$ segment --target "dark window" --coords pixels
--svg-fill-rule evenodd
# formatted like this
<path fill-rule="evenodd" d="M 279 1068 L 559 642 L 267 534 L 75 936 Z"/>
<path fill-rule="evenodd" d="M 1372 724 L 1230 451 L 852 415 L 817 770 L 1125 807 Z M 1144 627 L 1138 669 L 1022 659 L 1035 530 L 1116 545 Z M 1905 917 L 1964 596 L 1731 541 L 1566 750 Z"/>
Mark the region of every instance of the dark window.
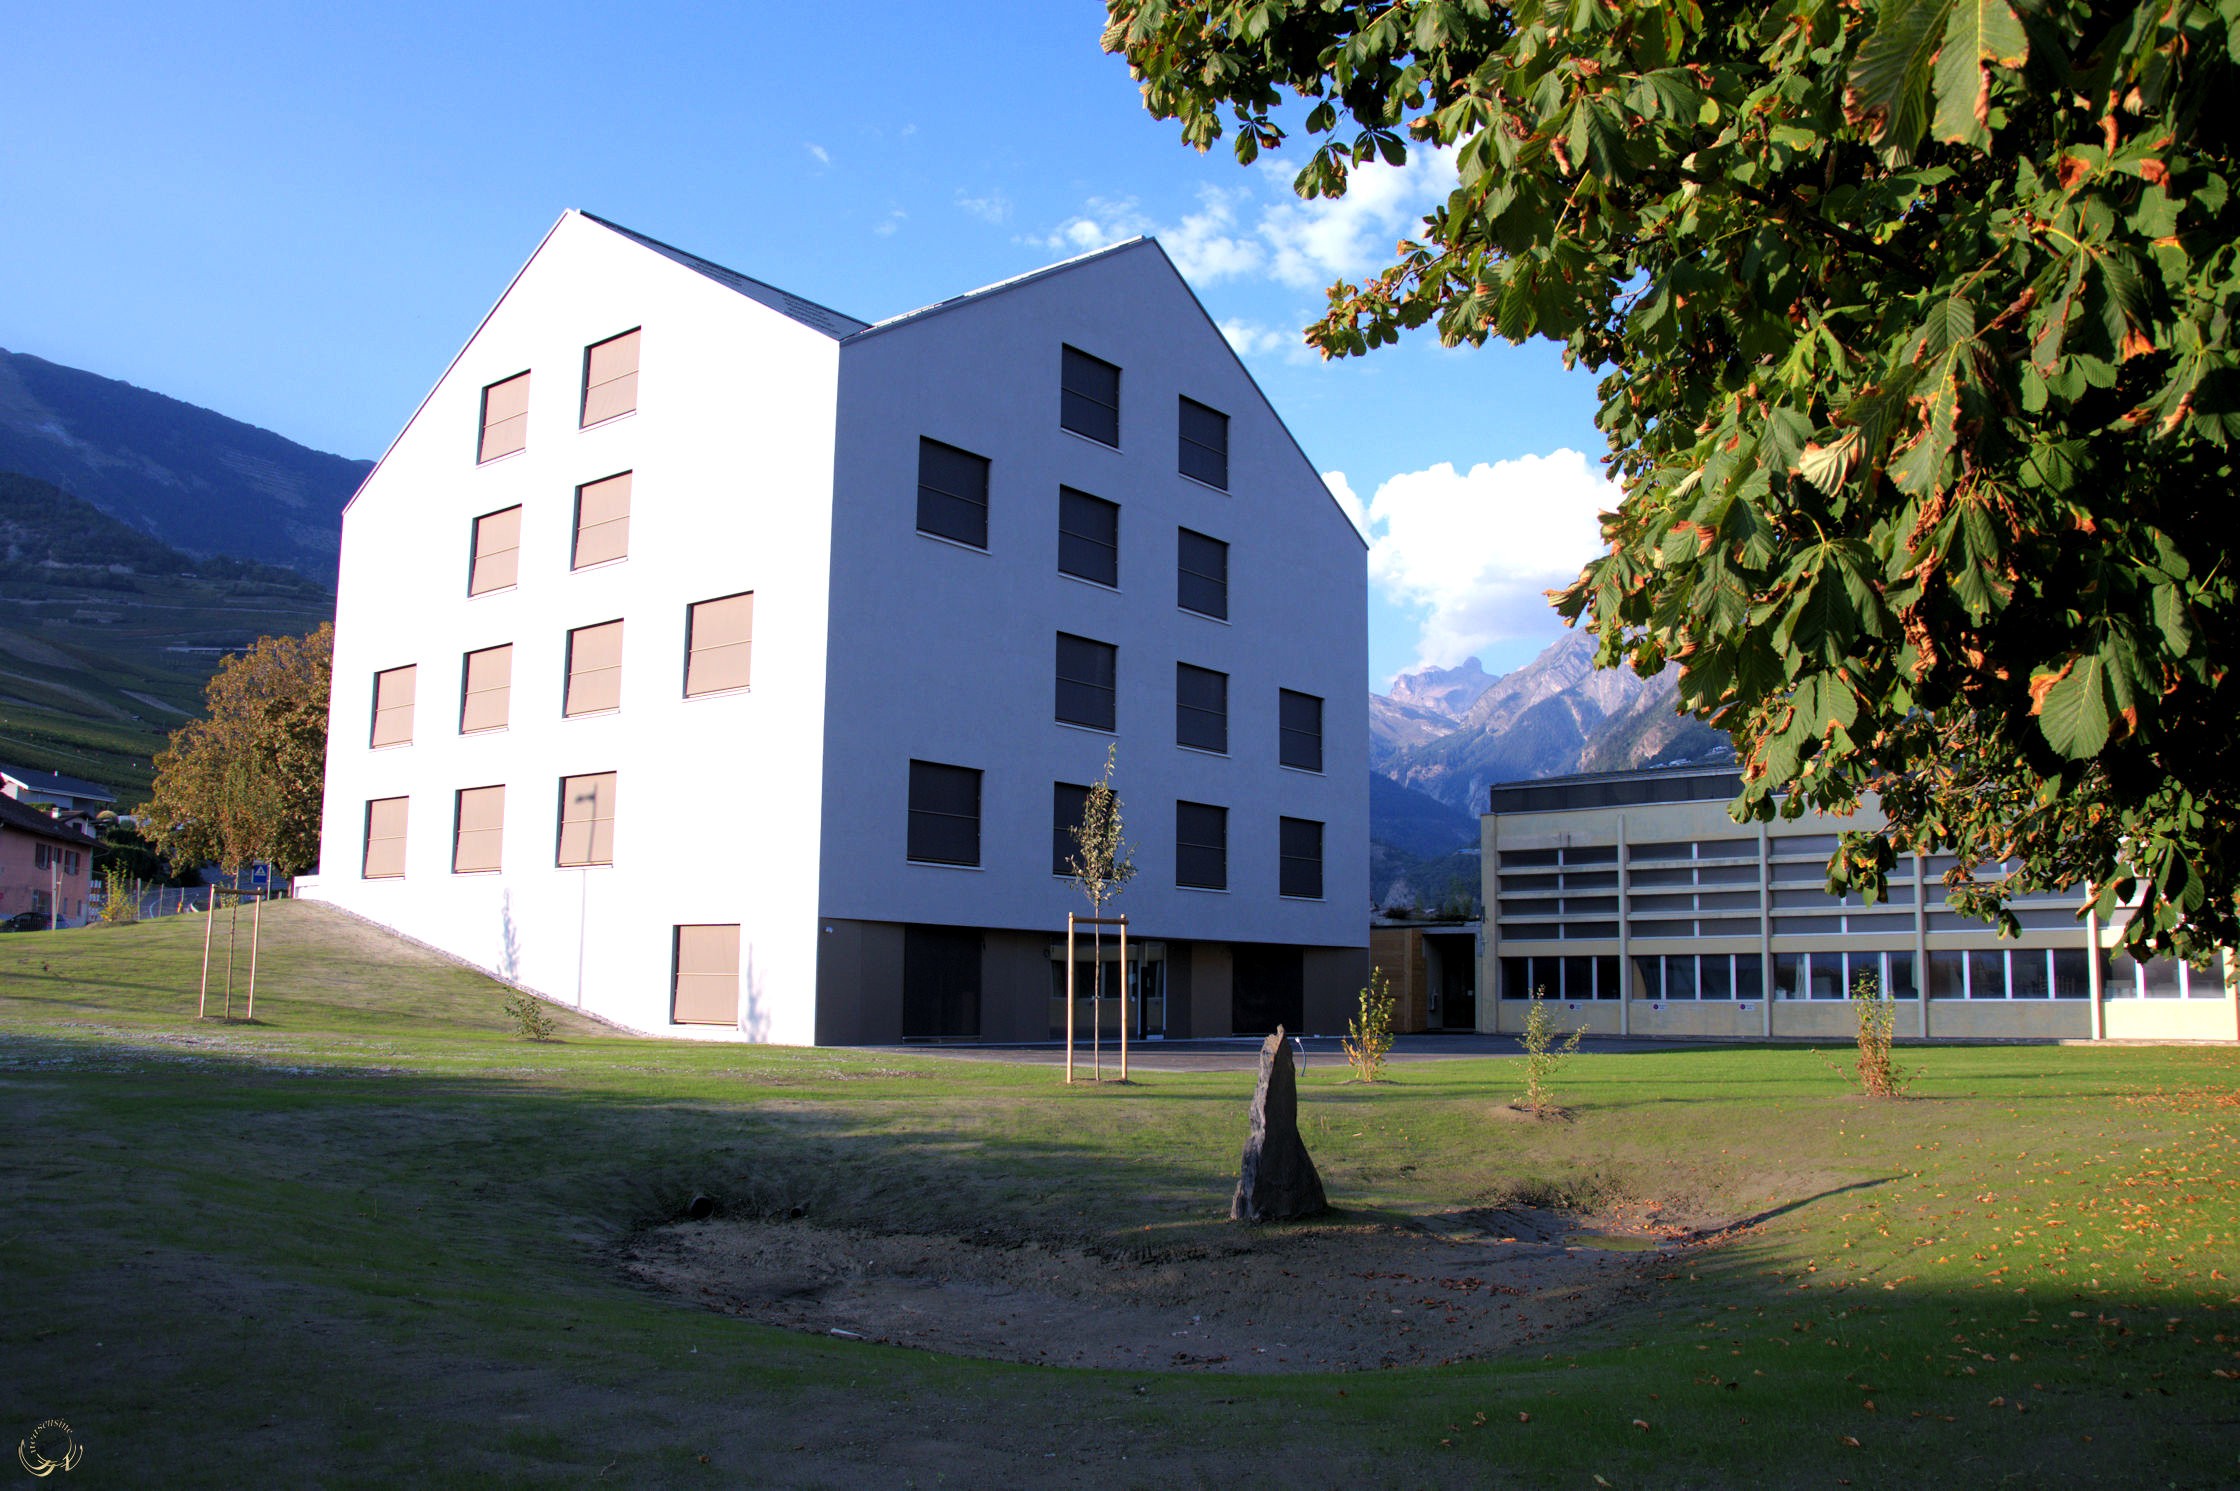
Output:
<path fill-rule="evenodd" d="M 905 1040 L 977 1039 L 979 1035 L 983 953 L 983 941 L 980 932 L 939 927 L 905 926 L 903 940 L 903 996 L 902 1033 Z"/>
<path fill-rule="evenodd" d="M 1062 353 L 1061 396 L 1061 427 L 1111 446 L 1119 446 L 1119 368 L 1067 345 Z"/>
<path fill-rule="evenodd" d="M 2056 998 L 2088 997 L 2090 992 L 2090 955 L 2083 949 L 2055 949 L 2053 957 L 2053 993 Z"/>
<path fill-rule="evenodd" d="M 1505 957 L 1500 960 L 1500 980 L 1499 997 L 1503 999 L 1528 1000 L 1531 994 L 1531 966 L 1529 958 Z"/>
<path fill-rule="evenodd" d="M 1226 811 L 1225 807 L 1182 801 L 1176 803 L 1176 883 L 1181 886 L 1216 889 L 1226 889 Z"/>
<path fill-rule="evenodd" d="M 1226 491 L 1228 487 L 1228 416 L 1183 396 L 1179 408 L 1178 470 L 1184 475 Z"/>
<path fill-rule="evenodd" d="M 1964 997 L 1964 954 L 1959 951 L 1930 951 L 1927 958 L 1927 992 L 1932 998 L 1957 999 Z"/>
<path fill-rule="evenodd" d="M 1178 605 L 1183 609 L 1223 620 L 1228 618 L 1228 544 L 1187 529 L 1178 529 Z"/>
<path fill-rule="evenodd" d="M 979 829 L 982 772 L 974 769 L 914 760 L 910 762 L 907 857 L 915 861 L 976 866 L 980 863 Z"/>
<path fill-rule="evenodd" d="M 1728 955 L 1704 955 L 1699 959 L 1698 974 L 1698 998 L 1705 1000 L 1727 1000 L 1735 997 L 1732 960 Z"/>
<path fill-rule="evenodd" d="M 1232 1030 L 1238 1034 L 1266 1034 L 1280 1025 L 1288 1032 L 1299 1032 L 1304 1024 L 1303 951 L 1297 947 L 1238 944 L 1232 946 Z"/>
<path fill-rule="evenodd" d="M 1285 817 L 1280 819 L 1280 865 L 1279 889 L 1282 896 L 1319 899 L 1323 896 L 1323 823 Z"/>
<path fill-rule="evenodd" d="M 1119 512 L 1118 505 L 1068 487 L 1060 487 L 1060 498 L 1058 566 L 1061 572 L 1109 586 L 1118 585 L 1118 534 Z"/>
<path fill-rule="evenodd" d="M 1178 662 L 1176 674 L 1176 739 L 1178 745 L 1224 754 L 1228 751 L 1227 716 L 1227 674 Z"/>
<path fill-rule="evenodd" d="M 1284 766 L 1317 772 L 1323 770 L 1322 727 L 1323 700 L 1319 697 L 1282 689 L 1279 704 L 1279 761 Z"/>
<path fill-rule="evenodd" d="M 1071 862 L 1077 851 L 1075 831 L 1083 820 L 1089 793 L 1089 787 L 1061 782 L 1053 784 L 1053 809 L 1052 874 L 1062 876 L 1072 874 Z"/>
<path fill-rule="evenodd" d="M 1056 718 L 1060 721 L 1110 731 L 1115 730 L 1116 648 L 1112 645 L 1060 632 L 1056 637 Z"/>
<path fill-rule="evenodd" d="M 1972 949 L 1968 951 L 1968 997 L 1972 1000 L 2007 998 L 2005 950 L 1990 950 Z"/>
<path fill-rule="evenodd" d="M 918 482 L 917 531 L 986 549 L 989 463 L 986 458 L 934 440 L 921 438 Z"/>
<path fill-rule="evenodd" d="M 1615 1000 L 1620 999 L 1622 991 L 1619 959 L 1614 955 L 1601 955 L 1594 958 L 1596 987 L 1595 997 L 1599 1000 Z M 1756 967 L 1753 959 L 1752 968 Z"/>

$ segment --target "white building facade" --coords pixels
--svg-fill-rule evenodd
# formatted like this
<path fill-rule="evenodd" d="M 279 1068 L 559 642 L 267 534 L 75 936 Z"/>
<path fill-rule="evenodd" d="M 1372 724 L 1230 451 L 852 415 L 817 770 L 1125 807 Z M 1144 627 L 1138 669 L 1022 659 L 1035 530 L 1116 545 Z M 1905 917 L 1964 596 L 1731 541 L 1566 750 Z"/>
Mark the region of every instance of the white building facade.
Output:
<path fill-rule="evenodd" d="M 874 325 L 842 316 L 590 216 L 571 211 L 553 228 L 345 512 L 321 872 L 308 891 L 539 992 L 643 1031 L 795 1043 L 1045 1039 L 1063 1025 L 1064 917 L 1088 906 L 1054 867 L 1062 826 L 1113 747 L 1138 873 L 1118 904 L 1132 920 L 1126 1019 L 1139 1036 L 1339 1028 L 1367 969 L 1365 550 L 1313 469 L 1156 244 L 1143 239 Z"/>

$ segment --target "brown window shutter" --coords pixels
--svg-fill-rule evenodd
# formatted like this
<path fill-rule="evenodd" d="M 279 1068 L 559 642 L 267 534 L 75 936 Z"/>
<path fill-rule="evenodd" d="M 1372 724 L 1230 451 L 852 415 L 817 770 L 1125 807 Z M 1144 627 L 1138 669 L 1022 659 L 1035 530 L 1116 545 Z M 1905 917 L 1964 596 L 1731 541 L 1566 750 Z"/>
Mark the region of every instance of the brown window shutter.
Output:
<path fill-rule="evenodd" d="M 416 664 L 376 673 L 371 745 L 375 748 L 410 744 L 413 737 L 416 684 Z"/>
<path fill-rule="evenodd" d="M 504 728 L 509 721 L 512 644 L 503 645 L 465 654 L 463 696 L 460 730 L 464 733 Z"/>
<path fill-rule="evenodd" d="M 572 567 L 580 568 L 627 557 L 632 483 L 632 473 L 626 472 L 578 487 L 576 528 Z"/>
<path fill-rule="evenodd" d="M 623 621 L 615 621 L 577 629 L 569 632 L 568 673 L 563 715 L 573 716 L 613 710 L 619 708 L 622 655 Z"/>
<path fill-rule="evenodd" d="M 517 583 L 521 508 L 516 506 L 477 518 L 474 531 L 469 596 L 512 587 Z"/>
<path fill-rule="evenodd" d="M 530 373 L 525 372 L 487 386 L 483 392 L 482 425 L 478 461 L 485 462 L 525 449 L 530 381 Z"/>
<path fill-rule="evenodd" d="M 685 689 L 687 697 L 744 688 L 750 685 L 754 595 L 750 592 L 693 604 L 688 611 L 688 660 Z"/>
<path fill-rule="evenodd" d="M 585 384 L 581 424 L 586 427 L 635 410 L 639 359 L 639 330 L 633 330 L 587 348 Z"/>
<path fill-rule="evenodd" d="M 617 773 L 605 772 L 562 778 L 558 863 L 563 866 L 612 864 Z"/>
<path fill-rule="evenodd" d="M 674 1023 L 732 1025 L 737 1024 L 740 951 L 740 927 L 732 925 L 681 925 L 676 928 L 675 970 L 672 1018 Z"/>
<path fill-rule="evenodd" d="M 461 789 L 457 795 L 454 873 L 467 873 L 496 871 L 502 868 L 502 840 L 505 788 L 501 785 Z"/>
<path fill-rule="evenodd" d="M 366 832 L 362 878 L 397 878 L 405 874 L 405 853 L 409 798 L 398 797 L 368 801 L 366 812 Z"/>

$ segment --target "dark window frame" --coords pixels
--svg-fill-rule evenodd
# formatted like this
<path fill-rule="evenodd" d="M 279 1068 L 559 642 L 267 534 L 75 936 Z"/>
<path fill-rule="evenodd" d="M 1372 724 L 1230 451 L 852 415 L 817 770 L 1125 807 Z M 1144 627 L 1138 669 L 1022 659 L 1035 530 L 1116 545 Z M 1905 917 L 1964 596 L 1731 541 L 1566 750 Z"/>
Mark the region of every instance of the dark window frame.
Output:
<path fill-rule="evenodd" d="M 1180 747 L 1223 755 L 1229 754 L 1228 710 L 1229 680 L 1228 673 L 1177 661 L 1175 681 L 1176 744 Z"/>
<path fill-rule="evenodd" d="M 1054 718 L 1060 723 L 1116 734 L 1117 646 L 1076 634 L 1058 631 L 1055 648 L 1055 693 Z M 1083 668 L 1083 664 L 1095 657 L 1102 665 Z"/>
<path fill-rule="evenodd" d="M 1175 883 L 1180 888 L 1227 891 L 1227 807 L 1177 799 L 1175 817 Z"/>
<path fill-rule="evenodd" d="M 1072 875 L 1071 861 L 1077 848 L 1074 832 L 1084 817 L 1090 788 L 1084 784 L 1054 782 L 1052 797 L 1052 823 L 1053 839 L 1052 872 L 1054 876 L 1067 877 Z"/>
<path fill-rule="evenodd" d="M 912 863 L 979 868 L 981 861 L 981 834 L 984 775 L 980 769 L 915 759 L 911 759 L 907 792 L 906 859 Z M 960 809 L 961 796 L 944 803 L 943 789 L 961 789 L 969 785 L 972 808 L 968 814 Z M 967 858 L 962 847 L 963 824 L 969 824 L 970 850 Z"/>
<path fill-rule="evenodd" d="M 1326 826 L 1324 822 L 1283 816 L 1279 818 L 1279 894 L 1290 899 L 1324 900 L 1324 847 Z M 1312 853 L 1305 852 L 1307 835 L 1301 830 L 1311 830 Z"/>
<path fill-rule="evenodd" d="M 1321 697 L 1290 689 L 1279 689 L 1279 764 L 1285 767 L 1321 774 L 1324 770 L 1324 743 L 1323 724 L 1325 700 Z M 1313 706 L 1314 725 L 1311 732 L 1294 722 L 1297 715 L 1293 701 L 1302 701 Z M 1311 762 L 1305 744 L 1311 741 Z"/>
<path fill-rule="evenodd" d="M 1224 492 L 1229 491 L 1229 415 L 1184 395 L 1178 401 L 1178 472 L 1184 476 Z M 1199 430 L 1195 436 L 1192 431 L 1194 422 Z"/>
<path fill-rule="evenodd" d="M 1177 528 L 1177 606 L 1182 610 L 1221 621 L 1229 620 L 1229 543 L 1183 526 Z M 1202 565 L 1214 557 L 1214 551 L 1218 551 L 1219 574 L 1192 565 L 1193 557 Z M 1194 556 L 1191 549 L 1193 539 L 1203 546 Z"/>
<path fill-rule="evenodd" d="M 1119 504 L 1067 485 L 1059 488 L 1058 568 L 1061 573 L 1109 588 L 1119 588 Z"/>
<path fill-rule="evenodd" d="M 1115 449 L 1119 449 L 1121 367 L 1069 344 L 1062 344 L 1060 427 Z"/>
<path fill-rule="evenodd" d="M 989 499 L 991 463 L 988 457 L 930 437 L 920 436 L 915 524 L 919 534 L 987 552 L 989 545 Z M 955 485 L 968 490 L 950 490 Z M 973 473 L 959 480 L 963 472 Z"/>

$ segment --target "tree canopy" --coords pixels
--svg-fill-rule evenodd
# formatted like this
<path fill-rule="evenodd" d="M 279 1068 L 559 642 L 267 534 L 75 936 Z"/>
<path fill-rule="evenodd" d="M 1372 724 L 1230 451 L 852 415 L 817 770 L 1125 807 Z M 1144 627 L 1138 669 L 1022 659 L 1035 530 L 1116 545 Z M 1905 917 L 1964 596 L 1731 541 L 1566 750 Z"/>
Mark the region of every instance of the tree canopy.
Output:
<path fill-rule="evenodd" d="M 2088 886 L 2103 916 L 2137 895 L 2129 943 L 2193 956 L 2236 943 L 2232 509 L 2240 402 L 2232 339 L 2240 288 L 2234 148 L 2240 124 L 2240 0 L 1788 0 L 1770 5 L 1667 0 L 1390 0 L 1110 0 L 1106 48 L 1126 54 L 1150 109 L 1202 151 L 1231 129 L 1240 162 L 1301 132 L 1315 143 L 1294 183 L 1301 196 L 1342 196 L 1352 168 L 1427 147 L 1451 153 L 1459 184 L 1378 275 L 1335 286 L 1308 340 L 1330 357 L 1361 354 L 1426 325 L 1448 344 L 1548 337 L 1601 376 L 1599 421 L 1624 498 L 1602 521 L 1609 547 L 1556 602 L 1598 635 L 1600 661 L 1652 673 L 1677 660 L 1682 705 L 1731 733 L 1744 765 L 1739 818 L 1849 811 L 1876 793 L 1889 827 L 1843 835 L 1830 886 L 1879 898 L 1898 852 L 1952 852 L 1954 900 L 2011 927 L 2010 893 Z"/>
<path fill-rule="evenodd" d="M 152 842 L 176 864 L 215 862 L 232 872 L 259 861 L 270 861 L 283 876 L 309 869 L 318 861 L 333 634 L 329 623 L 303 637 L 262 637 L 247 652 L 227 658 L 206 687 L 207 714 L 171 734 L 169 747 L 156 755 L 153 800 L 137 811 Z"/>

